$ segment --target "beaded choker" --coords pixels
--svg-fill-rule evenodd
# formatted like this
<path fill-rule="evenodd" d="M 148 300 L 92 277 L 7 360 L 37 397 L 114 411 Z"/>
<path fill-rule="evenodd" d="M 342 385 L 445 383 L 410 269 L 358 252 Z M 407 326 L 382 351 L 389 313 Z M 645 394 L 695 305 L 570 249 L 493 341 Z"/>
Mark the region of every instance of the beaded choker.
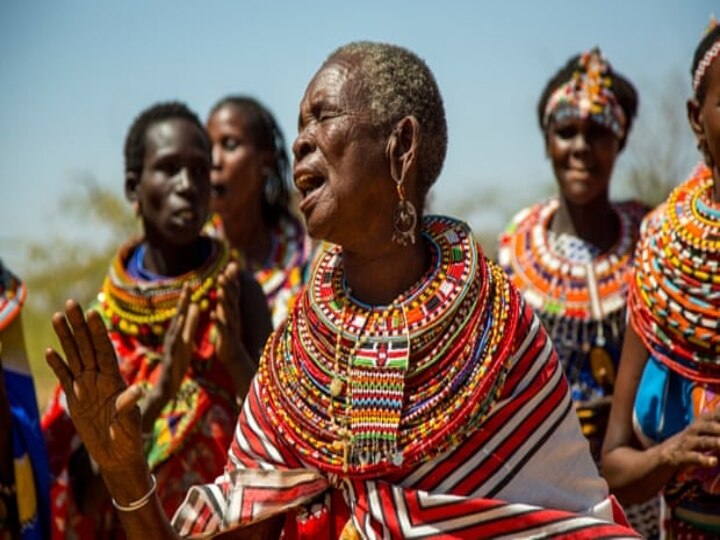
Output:
<path fill-rule="evenodd" d="M 25 301 L 27 290 L 25 284 L 7 269 L 0 259 L 0 331 L 7 327 L 17 316 L 20 312 Z"/>
<path fill-rule="evenodd" d="M 207 311 L 216 297 L 215 286 L 218 275 L 226 266 L 229 260 L 229 251 L 222 241 L 206 238 L 210 246 L 210 253 L 205 262 L 197 269 L 177 277 L 165 277 L 150 281 L 139 279 L 129 274 L 126 267 L 128 260 L 138 246 L 137 242 L 131 242 L 122 246 L 112 263 L 101 292 L 98 296 L 102 312 L 111 328 L 125 334 L 145 336 L 162 336 L 175 313 L 183 284 L 189 282 L 191 290 L 191 301 L 198 303 L 202 312 Z"/>
<path fill-rule="evenodd" d="M 266 348 L 258 372 L 269 417 L 280 436 L 310 464 L 326 472 L 366 477 L 411 467 L 454 446 L 483 420 L 503 384 L 518 311 L 518 298 L 501 269 L 484 259 L 467 225 L 446 217 L 426 217 L 422 237 L 432 253 L 432 265 L 420 281 L 386 307 L 367 306 L 354 299 L 344 286 L 342 249 L 336 245 L 318 257 L 308 288 L 301 294 L 283 332 L 276 332 Z"/>
<path fill-rule="evenodd" d="M 557 235 L 549 230 L 551 221 L 559 206 L 559 200 L 552 199 L 524 210 L 516 215 L 500 239 L 499 262 L 524 297 L 539 316 L 552 339 L 572 387 L 573 399 L 585 401 L 611 393 L 615 377 L 615 371 L 625 327 L 627 285 L 632 266 L 633 250 L 638 237 L 638 227 L 647 208 L 633 201 L 612 204 L 620 225 L 619 239 L 607 253 L 600 253 L 597 248 L 571 235 Z"/>
<path fill-rule="evenodd" d="M 720 383 L 720 229 L 720 206 L 711 199 L 714 184 L 711 171 L 701 163 L 687 181 L 673 190 L 666 203 L 654 211 L 644 222 L 629 298 L 633 325 L 649 351 L 672 370 L 697 382 Z"/>

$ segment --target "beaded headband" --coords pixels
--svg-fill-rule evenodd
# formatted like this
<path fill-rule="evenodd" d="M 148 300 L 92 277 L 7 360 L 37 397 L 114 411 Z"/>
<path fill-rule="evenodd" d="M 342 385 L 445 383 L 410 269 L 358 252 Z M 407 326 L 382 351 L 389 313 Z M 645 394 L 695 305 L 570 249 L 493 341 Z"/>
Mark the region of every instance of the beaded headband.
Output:
<path fill-rule="evenodd" d="M 706 52 L 702 59 L 698 64 L 693 77 L 693 89 L 697 94 L 697 92 L 708 69 L 713 62 L 720 54 L 720 38 Z M 717 19 L 712 15 L 710 22 L 706 30 L 705 35 L 711 32 L 719 24 Z"/>
<path fill-rule="evenodd" d="M 557 120 L 570 117 L 589 118 L 611 130 L 616 137 L 623 140 L 625 133 L 627 118 L 612 89 L 612 79 L 610 75 L 610 67 L 598 48 L 594 48 L 590 51 L 583 53 L 579 58 L 577 68 L 568 81 L 557 88 L 549 97 L 544 113 L 543 126 L 546 130 L 551 119 Z"/>

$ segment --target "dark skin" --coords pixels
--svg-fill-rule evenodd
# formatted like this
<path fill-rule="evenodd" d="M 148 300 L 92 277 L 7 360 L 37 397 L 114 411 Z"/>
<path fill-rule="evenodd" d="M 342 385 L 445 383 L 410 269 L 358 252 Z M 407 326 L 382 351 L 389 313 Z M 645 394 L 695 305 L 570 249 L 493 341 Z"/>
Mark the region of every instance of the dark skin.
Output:
<path fill-rule="evenodd" d="M 685 429 L 652 447 L 644 449 L 634 434 L 632 416 L 638 385 L 649 356 L 649 352 L 633 328 L 628 326 L 625 338 L 608 427 L 603 447 L 602 470 L 611 490 L 622 502 L 630 504 L 645 501 L 657 494 L 675 475 L 684 470 L 696 467 L 708 468 L 717 466 L 720 453 L 720 409 L 699 415 Z M 720 201 L 718 185 L 720 177 L 717 165 L 720 154 L 720 62 L 715 61 L 706 74 L 708 91 L 702 104 L 694 98 L 689 101 L 687 106 L 689 122 L 713 175 L 713 193 L 716 202 Z"/>
<path fill-rule="evenodd" d="M 620 142 L 611 131 L 589 118 L 565 118 L 558 121 L 552 120 L 546 133 L 546 152 L 552 163 L 554 172 L 560 191 L 560 205 L 550 224 L 550 230 L 578 237 L 599 248 L 601 252 L 609 251 L 619 237 L 619 223 L 609 199 L 609 186 L 614 164 L 621 147 Z"/>
<path fill-rule="evenodd" d="M 143 169 L 139 173 L 126 171 L 125 189 L 127 198 L 137 206 L 143 224 L 145 253 L 144 266 L 158 275 L 175 276 L 189 272 L 204 263 L 203 239 L 199 234 L 207 217 L 210 197 L 210 158 L 206 142 L 197 126 L 185 119 L 169 119 L 151 124 L 147 129 Z M 245 395 L 262 347 L 270 331 L 270 323 L 262 292 L 256 282 L 246 273 L 240 273 L 232 262 L 218 278 L 218 306 L 211 315 L 218 324 L 217 356 L 229 371 L 240 397 Z M 198 306 L 189 301 L 190 291 L 186 287 L 181 294 L 176 315 L 165 337 L 165 352 L 163 376 L 144 403 L 144 426 L 149 429 L 162 408 L 174 395 L 190 362 L 194 345 L 193 339 L 199 316 Z"/>
<path fill-rule="evenodd" d="M 417 186 L 417 151 L 420 135 L 420 124 L 411 116 L 400 119 L 387 134 L 381 135 L 369 129 L 366 103 L 361 98 L 356 59 L 334 56 L 323 66 L 310 83 L 301 104 L 298 136 L 293 146 L 295 156 L 294 179 L 303 196 L 301 207 L 311 231 L 319 238 L 340 243 L 345 250 L 344 263 L 348 283 L 359 300 L 372 303 L 389 303 L 421 277 L 429 264 L 429 249 L 421 240 L 402 248 L 391 241 L 393 211 L 398 201 L 392 174 L 403 176 L 409 198 L 419 209 L 422 203 Z M 151 488 L 150 475 L 143 456 L 139 412 L 136 405 L 142 394 L 137 387 L 127 388 L 118 372 L 115 355 L 99 316 L 89 311 L 86 321 L 80 307 L 70 300 L 64 312 L 55 314 L 53 324 L 63 349 L 65 360 L 53 349 L 46 350 L 46 358 L 67 393 L 69 410 L 80 436 L 101 470 L 106 484 L 113 497 L 123 505 L 140 498 Z M 157 496 L 152 496 L 151 503 L 136 511 L 119 513 L 129 539 L 154 538 L 163 539 L 176 537 L 160 507 Z M 279 516 L 221 536 L 254 539 L 277 538 L 285 516 Z M 373 200 L 375 212 L 361 212 L 353 206 L 352 200 Z"/>
<path fill-rule="evenodd" d="M 170 119 L 157 122 L 149 126 L 146 133 L 146 147 L 142 172 L 126 171 L 125 189 L 128 199 L 136 205 L 143 223 L 145 254 L 143 263 L 147 269 L 157 274 L 168 276 L 182 275 L 203 264 L 206 251 L 200 233 L 208 213 L 210 160 L 209 149 L 198 127 L 186 119 Z M 234 383 L 238 397 L 242 399 L 246 394 L 264 343 L 272 328 L 264 294 L 250 273 L 238 271 L 236 263 L 230 263 L 218 277 L 217 290 L 217 305 L 211 315 L 217 326 L 216 355 L 227 369 Z M 142 432 L 150 432 L 161 411 L 177 392 L 190 364 L 195 346 L 195 335 L 200 313 L 198 305 L 190 301 L 190 290 L 187 283 L 181 293 L 176 313 L 164 338 L 162 370 L 158 383 L 149 391 L 141 405 Z M 82 485 L 83 491 L 75 490 L 82 512 L 92 512 L 93 501 L 101 501 L 104 489 L 85 458 L 72 460 L 71 471 L 75 487 Z"/>
<path fill-rule="evenodd" d="M 263 196 L 265 180 L 272 166 L 273 152 L 260 150 L 254 144 L 254 134 L 248 127 L 240 109 L 232 104 L 226 104 L 213 112 L 207 122 L 207 130 L 212 142 L 212 161 L 211 182 L 215 185 L 224 187 L 221 195 L 212 198 L 212 207 L 222 218 L 224 234 L 231 245 L 244 254 L 252 266 L 262 266 L 269 258 L 272 247 L 271 229 L 263 218 L 261 201 Z"/>

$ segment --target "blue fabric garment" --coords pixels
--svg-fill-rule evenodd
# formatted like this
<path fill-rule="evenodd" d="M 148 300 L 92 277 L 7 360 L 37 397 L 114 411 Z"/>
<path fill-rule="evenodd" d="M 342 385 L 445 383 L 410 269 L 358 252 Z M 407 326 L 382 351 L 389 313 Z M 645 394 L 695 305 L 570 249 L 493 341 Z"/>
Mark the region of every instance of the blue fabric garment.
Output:
<path fill-rule="evenodd" d="M 50 532 L 49 473 L 48 464 L 44 441 L 41 431 L 35 391 L 32 379 L 29 375 L 18 373 L 5 368 L 3 371 L 12 420 L 13 454 L 16 466 L 16 477 L 19 470 L 18 463 L 28 458 L 31 466 L 37 507 L 35 516 L 30 520 L 22 524 L 22 539 L 27 540 L 49 538 Z M 18 500 L 23 497 L 23 493 L 18 492 Z"/>

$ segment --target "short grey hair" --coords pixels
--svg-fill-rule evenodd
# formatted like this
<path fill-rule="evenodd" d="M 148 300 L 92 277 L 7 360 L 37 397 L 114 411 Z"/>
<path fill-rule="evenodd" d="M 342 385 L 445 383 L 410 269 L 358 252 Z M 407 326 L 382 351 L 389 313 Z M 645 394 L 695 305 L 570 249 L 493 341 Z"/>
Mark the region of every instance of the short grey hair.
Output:
<path fill-rule="evenodd" d="M 372 124 L 385 129 L 404 117 L 411 115 L 417 119 L 421 129 L 418 153 L 418 177 L 421 196 L 425 196 L 441 172 L 447 149 L 447 125 L 442 97 L 433 74 L 425 62 L 410 50 L 392 44 L 362 41 L 350 43 L 339 48 L 328 57 L 326 63 L 339 56 L 355 57 L 359 59 L 363 88 L 367 93 Z"/>

